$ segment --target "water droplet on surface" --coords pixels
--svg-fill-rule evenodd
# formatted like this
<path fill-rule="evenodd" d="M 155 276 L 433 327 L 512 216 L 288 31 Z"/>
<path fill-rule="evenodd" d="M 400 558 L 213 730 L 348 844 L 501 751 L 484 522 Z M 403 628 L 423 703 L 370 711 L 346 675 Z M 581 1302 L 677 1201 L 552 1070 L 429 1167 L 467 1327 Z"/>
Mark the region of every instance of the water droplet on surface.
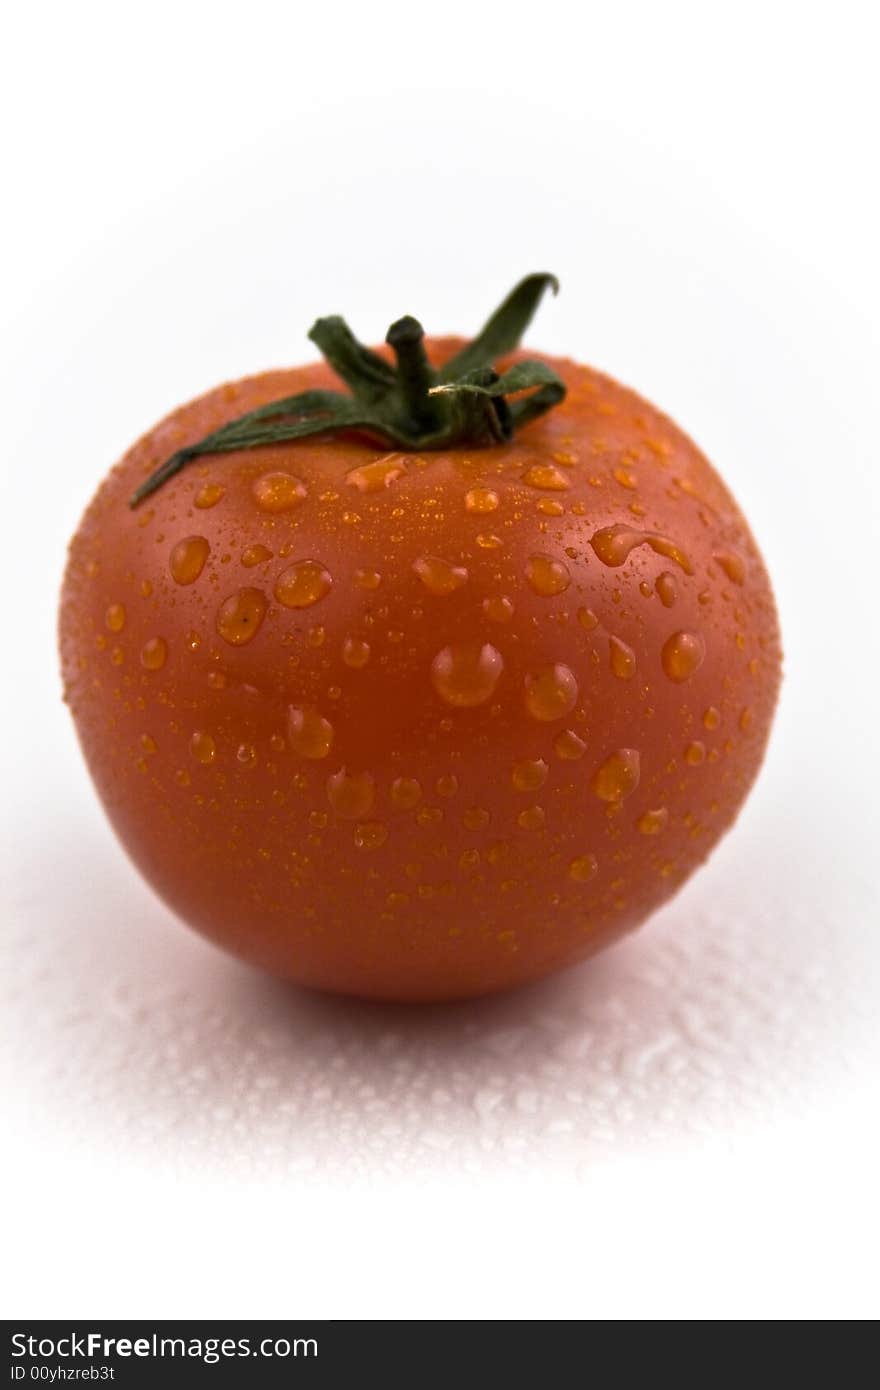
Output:
<path fill-rule="evenodd" d="M 216 742 L 210 733 L 198 730 L 192 734 L 190 741 L 190 750 L 194 758 L 204 765 L 210 765 L 216 760 Z"/>
<path fill-rule="evenodd" d="M 194 499 L 195 507 L 201 509 L 209 509 L 215 506 L 221 500 L 225 493 L 225 488 L 220 484 L 213 482 L 206 482 L 201 486 Z"/>
<path fill-rule="evenodd" d="M 140 745 L 144 752 L 148 754 L 154 754 L 157 750 L 157 746 L 154 739 L 147 733 L 141 735 L 140 740 Z"/>
<path fill-rule="evenodd" d="M 140 591 L 143 597 L 148 597 L 152 595 L 153 591 L 153 586 L 150 580 L 145 579 L 141 582 Z"/>
<path fill-rule="evenodd" d="M 571 485 L 570 480 L 556 465 L 544 464 L 531 464 L 522 475 L 522 481 L 532 488 L 550 491 L 557 491 L 568 490 Z"/>
<path fill-rule="evenodd" d="M 321 760 L 329 754 L 334 738 L 334 730 L 332 724 L 312 707 L 290 706 L 288 710 L 288 735 L 291 751 L 296 755 L 311 760 Z"/>
<path fill-rule="evenodd" d="M 286 569 L 277 577 L 274 589 L 274 596 L 283 606 L 293 609 L 301 609 L 315 604 L 329 593 L 333 582 L 330 573 L 319 561 L 306 559 L 297 562 Z"/>
<path fill-rule="evenodd" d="M 632 550 L 642 545 L 647 545 L 658 554 L 675 561 L 688 576 L 693 573 L 689 559 L 675 542 L 659 534 L 646 532 L 619 525 L 598 530 L 591 538 L 590 544 L 599 560 L 608 567 L 618 567 L 624 564 Z"/>
<path fill-rule="evenodd" d="M 380 848 L 386 841 L 388 837 L 388 828 L 380 821 L 370 821 L 358 825 L 354 832 L 354 843 L 357 848 L 367 850 L 374 850 Z"/>
<path fill-rule="evenodd" d="M 405 474 L 407 465 L 403 455 L 393 453 L 369 463 L 352 469 L 345 476 L 346 484 L 366 494 L 384 491 Z"/>
<path fill-rule="evenodd" d="M 213 689 L 221 690 L 227 687 L 227 678 L 223 672 L 216 670 L 210 670 L 206 677 L 208 685 Z"/>
<path fill-rule="evenodd" d="M 674 576 L 668 571 L 664 571 L 657 578 L 655 582 L 655 589 L 664 607 L 670 608 L 674 605 L 677 595 L 677 590 Z"/>
<path fill-rule="evenodd" d="M 217 630 L 220 636 L 231 645 L 238 646 L 248 643 L 258 632 L 265 616 L 267 605 L 265 596 L 260 590 L 253 588 L 245 588 L 227 597 L 219 609 L 217 620 Z"/>
<path fill-rule="evenodd" d="M 377 589 L 381 582 L 381 576 L 377 571 L 364 568 L 360 568 L 355 571 L 354 576 L 355 583 L 361 588 L 370 591 Z"/>
<path fill-rule="evenodd" d="M 434 658 L 431 668 L 432 681 L 437 694 L 449 704 L 458 707 L 475 707 L 491 699 L 503 670 L 503 657 L 492 644 L 467 643 L 445 647 Z"/>
<path fill-rule="evenodd" d="M 347 666 L 354 669 L 362 669 L 369 661 L 371 650 L 369 643 L 359 638 L 350 637 L 345 639 L 342 649 L 342 659 Z"/>
<path fill-rule="evenodd" d="M 586 854 L 577 857 L 569 863 L 569 877 L 577 882 L 587 882 L 597 875 L 598 865 L 595 855 Z"/>
<path fill-rule="evenodd" d="M 247 547 L 242 553 L 241 558 L 241 562 L 244 567 L 250 568 L 265 562 L 273 557 L 273 553 L 265 545 L 259 544 L 255 544 Z"/>
<path fill-rule="evenodd" d="M 683 755 L 686 763 L 692 766 L 696 766 L 701 764 L 705 761 L 706 752 L 705 745 L 700 741 L 692 741 L 686 748 Z"/>
<path fill-rule="evenodd" d="M 115 646 L 111 652 L 111 660 L 114 665 L 120 665 L 124 663 L 125 659 L 125 654 L 123 648 L 119 646 Z"/>
<path fill-rule="evenodd" d="M 570 585 L 570 576 L 567 567 L 561 562 L 546 554 L 536 554 L 528 558 L 525 571 L 527 580 L 536 594 L 543 596 L 554 596 L 564 592 Z"/>
<path fill-rule="evenodd" d="M 637 820 L 637 828 L 643 835 L 654 835 L 659 833 L 667 826 L 669 815 L 667 808 L 663 807 L 647 811 Z"/>
<path fill-rule="evenodd" d="M 704 727 L 708 730 L 713 730 L 719 727 L 721 720 L 721 713 L 716 707 L 710 706 L 704 711 L 703 720 Z"/>
<path fill-rule="evenodd" d="M 577 616 L 579 624 L 587 631 L 593 630 L 598 624 L 599 620 L 596 614 L 589 608 L 583 607 L 578 610 Z"/>
<path fill-rule="evenodd" d="M 509 597 L 502 595 L 486 597 L 482 603 L 482 610 L 486 617 L 491 621 L 502 623 L 509 622 L 515 611 L 513 602 Z"/>
<path fill-rule="evenodd" d="M 542 828 L 545 823 L 545 812 L 541 806 L 536 805 L 525 809 L 518 814 L 517 819 L 517 823 L 521 828 L 529 830 L 536 830 Z"/>
<path fill-rule="evenodd" d="M 436 596 L 445 596 L 464 586 L 468 578 L 468 570 L 462 566 L 455 566 L 437 556 L 423 556 L 415 561 L 412 568 L 428 591 Z"/>
<path fill-rule="evenodd" d="M 148 640 L 141 649 L 140 658 L 141 665 L 147 670 L 156 671 L 163 667 L 167 658 L 167 645 L 164 639 L 160 637 L 155 637 Z"/>
<path fill-rule="evenodd" d="M 257 763 L 257 752 L 255 747 L 251 744 L 244 743 L 238 746 L 236 753 L 236 759 L 239 764 L 244 767 L 251 768 L 255 767 Z"/>
<path fill-rule="evenodd" d="M 375 787 L 373 778 L 367 773 L 351 774 L 343 767 L 327 779 L 327 798 L 335 813 L 344 819 L 358 820 L 367 815 L 371 809 L 374 801 Z"/>
<path fill-rule="evenodd" d="M 462 822 L 466 829 L 473 830 L 482 828 L 489 824 L 490 818 L 490 814 L 486 809 L 478 807 L 471 807 L 466 810 L 462 817 Z"/>
<path fill-rule="evenodd" d="M 638 484 L 636 475 L 629 469 L 623 466 L 614 467 L 613 476 L 618 484 L 628 490 L 635 490 Z"/>
<path fill-rule="evenodd" d="M 612 803 L 621 801 L 631 794 L 638 785 L 640 777 L 640 755 L 636 749 L 624 748 L 613 752 L 595 772 L 592 783 L 594 792 L 601 800 Z"/>
<path fill-rule="evenodd" d="M 515 764 L 512 773 L 512 784 L 516 790 L 523 792 L 536 790 L 544 785 L 547 779 L 549 772 L 548 764 L 542 759 L 522 760 Z"/>
<path fill-rule="evenodd" d="M 743 584 L 746 576 L 746 567 L 744 559 L 736 552 L 728 552 L 716 553 L 713 557 L 728 579 L 739 587 Z"/>
<path fill-rule="evenodd" d="M 565 511 L 563 504 L 554 499 L 546 497 L 542 497 L 537 500 L 536 509 L 544 515 L 557 517 L 563 515 Z"/>
<path fill-rule="evenodd" d="M 666 676 L 675 683 L 682 683 L 692 676 L 702 663 L 705 655 L 705 644 L 698 634 L 681 631 L 670 636 L 664 644 L 661 654 L 661 663 Z"/>
<path fill-rule="evenodd" d="M 490 533 L 479 533 L 476 538 L 477 545 L 484 549 L 499 549 L 503 544 L 502 539 L 497 535 Z"/>
<path fill-rule="evenodd" d="M 549 722 L 563 717 L 574 709 L 578 696 L 578 683 L 571 669 L 563 664 L 557 663 L 527 674 L 524 683 L 525 706 L 528 712 L 534 719 Z"/>
<path fill-rule="evenodd" d="M 105 623 L 108 629 L 113 632 L 118 632 L 122 630 L 125 624 L 126 618 L 126 611 L 122 604 L 117 603 L 109 606 L 105 615 Z"/>
<path fill-rule="evenodd" d="M 422 787 L 416 779 L 407 777 L 399 777 L 392 782 L 390 792 L 392 804 L 395 808 L 402 810 L 409 810 L 414 808 L 420 800 L 422 795 Z"/>
<path fill-rule="evenodd" d="M 495 511 L 499 505 L 499 499 L 497 493 L 489 488 L 478 487 L 470 490 L 465 494 L 464 504 L 467 511 L 474 514 L 485 514 Z"/>
<path fill-rule="evenodd" d="M 613 675 L 619 679 L 628 680 L 636 673 L 636 658 L 632 648 L 612 634 L 609 638 L 609 664 Z"/>
<path fill-rule="evenodd" d="M 739 726 L 742 732 L 747 732 L 751 728 L 754 718 L 753 710 L 746 706 L 741 712 L 739 719 Z"/>
<path fill-rule="evenodd" d="M 580 759 L 586 751 L 587 744 L 572 729 L 566 729 L 556 735 L 553 745 L 556 756 L 565 761 L 575 761 Z"/>
<path fill-rule="evenodd" d="M 206 538 L 199 536 L 191 536 L 180 541 L 172 549 L 169 561 L 170 572 L 175 582 L 181 585 L 193 584 L 201 575 L 210 553 L 210 545 Z"/>
<path fill-rule="evenodd" d="M 252 494 L 259 508 L 270 513 L 281 513 L 291 510 L 301 504 L 307 496 L 307 488 L 301 479 L 284 471 L 274 471 L 265 474 L 255 480 L 252 486 Z"/>
<path fill-rule="evenodd" d="M 458 790 L 459 783 L 457 777 L 452 774 L 447 774 L 438 778 L 436 784 L 436 790 L 438 795 L 447 799 L 455 795 Z"/>

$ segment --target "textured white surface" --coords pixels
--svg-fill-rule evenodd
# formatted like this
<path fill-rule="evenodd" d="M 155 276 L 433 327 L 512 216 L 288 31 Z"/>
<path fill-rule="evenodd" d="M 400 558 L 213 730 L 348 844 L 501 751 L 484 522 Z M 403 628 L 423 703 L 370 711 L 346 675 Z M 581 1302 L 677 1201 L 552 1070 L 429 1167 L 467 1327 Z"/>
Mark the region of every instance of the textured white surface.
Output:
<path fill-rule="evenodd" d="M 245 78 L 233 112 L 205 76 L 199 105 L 186 87 L 176 121 L 146 103 L 153 63 L 181 76 L 199 31 L 176 28 L 173 52 L 142 51 L 130 96 L 102 68 L 59 130 L 66 75 L 46 113 L 34 111 L 19 171 L 32 216 L 7 231 L 12 332 L 3 369 L 16 408 L 5 424 L 5 649 L 2 999 L 13 1266 L 9 1312 L 258 1315 L 860 1316 L 874 1312 L 880 939 L 875 844 L 878 821 L 876 588 L 877 456 L 867 403 L 876 393 L 876 208 L 857 181 L 872 122 L 851 68 L 869 48 L 841 24 L 848 78 L 821 30 L 799 23 L 800 65 L 790 68 L 785 25 L 725 36 L 725 70 L 705 71 L 715 44 L 693 8 L 672 46 L 660 31 L 633 45 L 623 19 L 589 35 L 593 50 L 629 55 L 583 82 L 570 52 L 537 73 L 530 129 L 498 142 L 503 82 L 460 55 L 454 114 L 442 92 L 455 35 L 440 35 L 409 125 L 351 58 L 332 101 L 303 73 L 295 92 Z M 342 308 L 365 337 L 380 335 L 389 311 L 412 309 L 438 329 L 470 324 L 523 269 L 546 265 L 562 274 L 564 293 L 542 319 L 537 346 L 590 358 L 665 404 L 708 450 L 752 519 L 778 589 L 788 670 L 771 756 L 740 823 L 706 869 L 642 933 L 580 969 L 503 999 L 444 1008 L 388 1008 L 321 999 L 258 977 L 184 931 L 134 875 L 97 810 L 59 697 L 53 647 L 54 609 L 64 543 L 102 470 L 154 416 L 215 380 L 304 354 L 303 330 L 315 314 Z M 352 159 L 351 112 L 362 99 L 357 134 L 370 159 Z M 739 76 L 749 74 L 749 110 L 734 121 Z M 814 70 L 821 62 L 827 105 L 814 109 Z M 507 41 L 514 67 L 529 56 L 525 38 Z M 475 129 L 491 137 L 492 157 L 465 139 Z M 357 257 L 344 244 L 353 220 L 362 236 Z M 23 30 L 26 54 L 36 63 L 36 31 Z"/>

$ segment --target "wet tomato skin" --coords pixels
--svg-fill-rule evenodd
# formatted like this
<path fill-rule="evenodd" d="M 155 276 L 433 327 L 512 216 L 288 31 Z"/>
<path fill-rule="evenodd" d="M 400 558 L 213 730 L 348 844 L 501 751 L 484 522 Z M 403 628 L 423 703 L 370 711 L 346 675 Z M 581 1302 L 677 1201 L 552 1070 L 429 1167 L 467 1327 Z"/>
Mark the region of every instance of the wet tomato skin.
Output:
<path fill-rule="evenodd" d="M 351 437 L 314 439 L 196 460 L 134 511 L 127 506 L 132 490 L 170 453 L 253 406 L 334 380 L 324 365 L 266 374 L 220 388 L 176 411 L 136 444 L 103 482 L 71 544 L 62 597 L 60 635 L 65 691 L 94 783 L 123 845 L 154 888 L 185 921 L 243 959 L 309 986 L 382 999 L 437 1000 L 484 994 L 536 978 L 588 955 L 638 925 L 683 883 L 734 820 L 761 764 L 777 697 L 781 658 L 776 611 L 764 563 L 733 497 L 696 447 L 672 422 L 630 391 L 589 368 L 556 360 L 569 395 L 507 446 L 399 455 Z M 437 362 L 459 345 L 437 339 L 428 347 Z"/>

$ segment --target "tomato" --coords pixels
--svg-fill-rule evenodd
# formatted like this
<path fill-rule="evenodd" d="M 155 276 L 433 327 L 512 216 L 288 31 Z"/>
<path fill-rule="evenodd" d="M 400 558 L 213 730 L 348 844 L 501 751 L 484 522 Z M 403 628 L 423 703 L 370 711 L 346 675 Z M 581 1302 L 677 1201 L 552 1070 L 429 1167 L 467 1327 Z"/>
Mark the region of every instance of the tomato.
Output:
<path fill-rule="evenodd" d="M 752 535 L 729 491 L 694 444 L 659 410 L 599 372 L 566 360 L 545 359 L 546 374 L 564 385 L 566 397 L 508 439 L 394 447 L 346 429 L 190 456 L 134 508 L 129 496 L 171 455 L 260 406 L 339 384 L 327 364 L 270 372 L 218 388 L 171 414 L 138 442 L 104 480 L 71 544 L 61 604 L 60 637 L 66 695 L 96 788 L 123 845 L 156 891 L 187 923 L 246 960 L 309 986 L 383 999 L 436 1000 L 476 995 L 516 985 L 583 958 L 639 924 L 678 889 L 734 820 L 762 762 L 780 681 L 780 634 L 769 579 Z M 435 367 L 463 351 L 459 340 L 426 343 Z"/>

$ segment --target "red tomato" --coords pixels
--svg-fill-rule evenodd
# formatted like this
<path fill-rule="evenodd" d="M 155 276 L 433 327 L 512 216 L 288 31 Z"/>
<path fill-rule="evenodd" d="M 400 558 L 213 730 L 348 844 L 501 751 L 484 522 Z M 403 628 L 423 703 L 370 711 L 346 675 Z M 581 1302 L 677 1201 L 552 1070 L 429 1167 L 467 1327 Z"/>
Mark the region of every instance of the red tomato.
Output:
<path fill-rule="evenodd" d="M 216 389 L 168 417 L 134 446 L 101 485 L 72 543 L 60 610 L 65 690 L 90 771 L 117 834 L 147 879 L 183 919 L 242 958 L 310 986 L 385 999 L 434 1000 L 481 994 L 524 982 L 578 960 L 636 926 L 677 890 L 732 823 L 761 764 L 780 680 L 780 635 L 767 573 L 749 529 L 728 490 L 693 443 L 655 407 L 591 368 L 559 360 L 548 363 L 568 389 L 564 401 L 503 443 L 425 448 L 381 447 L 350 431 L 196 456 L 133 510 L 129 495 L 169 454 L 276 398 L 338 385 L 327 365 L 268 373 Z M 428 344 L 433 363 L 444 363 L 462 344 L 447 339 Z"/>

